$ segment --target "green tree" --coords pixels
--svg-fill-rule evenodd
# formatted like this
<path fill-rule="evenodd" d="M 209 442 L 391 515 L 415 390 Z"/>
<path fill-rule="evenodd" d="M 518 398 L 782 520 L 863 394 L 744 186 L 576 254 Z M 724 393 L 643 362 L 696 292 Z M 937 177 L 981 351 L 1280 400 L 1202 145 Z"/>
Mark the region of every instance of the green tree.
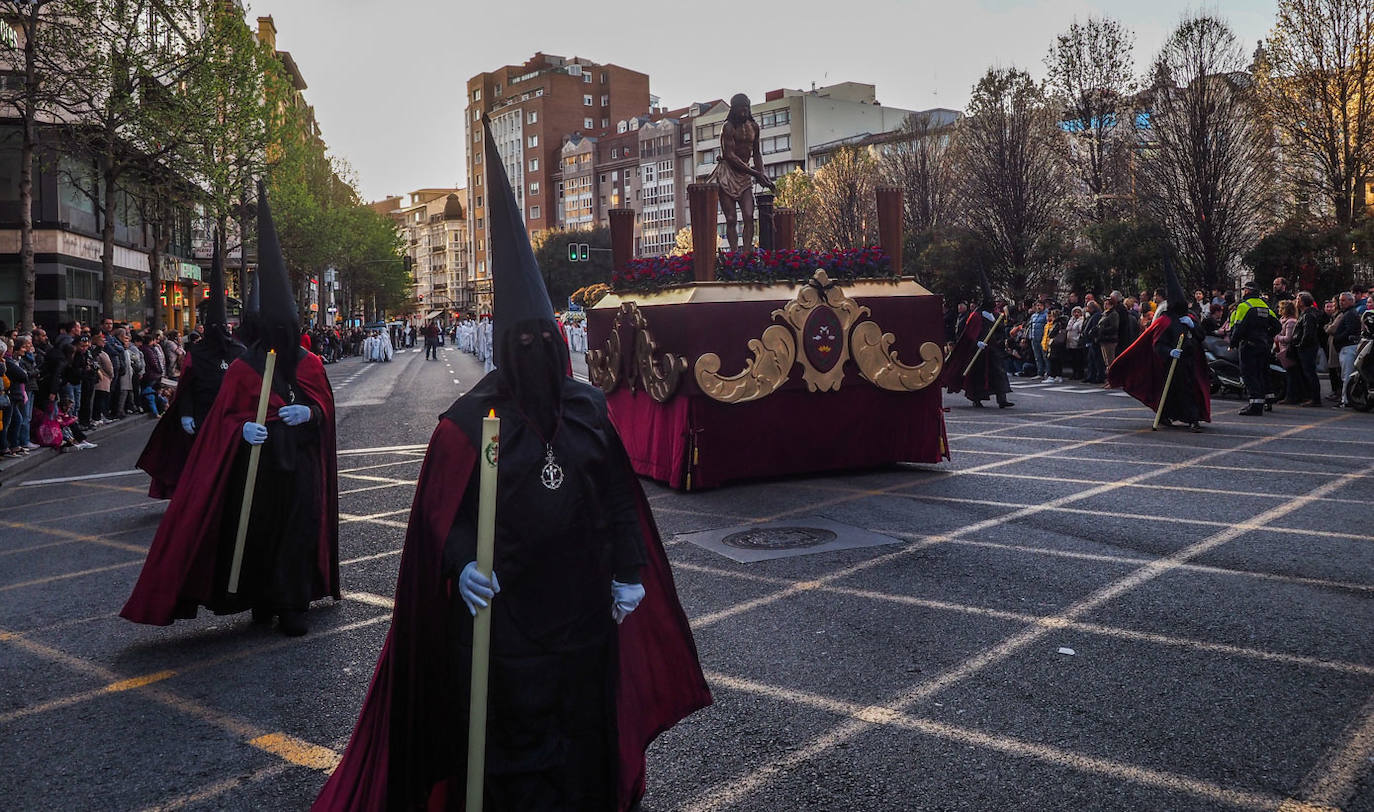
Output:
<path fill-rule="evenodd" d="M 869 150 L 843 147 L 835 151 L 830 160 L 815 172 L 812 181 L 813 193 L 807 217 L 816 250 L 855 249 L 876 244 L 878 231 L 875 191 L 880 175 L 879 165 Z"/>
<path fill-rule="evenodd" d="M 609 283 L 613 272 L 610 231 L 606 226 L 585 230 L 554 229 L 542 233 L 534 246 L 535 258 L 543 274 L 554 310 L 565 310 L 572 293 L 580 288 L 599 283 Z M 587 243 L 590 249 L 588 262 L 569 262 L 567 245 L 571 244 Z"/>

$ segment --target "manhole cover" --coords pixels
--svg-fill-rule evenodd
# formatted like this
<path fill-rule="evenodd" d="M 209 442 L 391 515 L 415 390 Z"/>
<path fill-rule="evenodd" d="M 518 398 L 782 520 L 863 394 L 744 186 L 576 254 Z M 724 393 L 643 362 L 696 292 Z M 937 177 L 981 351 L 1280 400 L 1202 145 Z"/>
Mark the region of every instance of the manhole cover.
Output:
<path fill-rule="evenodd" d="M 724 544 L 740 549 L 753 550 L 780 550 L 799 549 L 817 546 L 834 540 L 838 537 L 835 532 L 825 529 L 809 527 L 770 527 L 745 530 L 728 535 L 722 540 Z"/>

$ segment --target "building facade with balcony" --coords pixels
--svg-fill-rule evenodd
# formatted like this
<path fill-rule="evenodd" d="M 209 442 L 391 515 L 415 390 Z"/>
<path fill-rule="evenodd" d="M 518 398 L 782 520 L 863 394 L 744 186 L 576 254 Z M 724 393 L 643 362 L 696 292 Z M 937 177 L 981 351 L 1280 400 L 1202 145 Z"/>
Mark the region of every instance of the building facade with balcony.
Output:
<path fill-rule="evenodd" d="M 463 199 L 465 190 L 461 188 L 427 188 L 411 192 L 405 205 L 397 207 L 390 212 L 402 233 L 414 280 L 414 297 L 418 305 L 419 315 L 426 320 L 438 318 L 447 321 L 453 312 L 468 313 L 476 310 L 477 292 L 468 262 L 469 236 Z"/>

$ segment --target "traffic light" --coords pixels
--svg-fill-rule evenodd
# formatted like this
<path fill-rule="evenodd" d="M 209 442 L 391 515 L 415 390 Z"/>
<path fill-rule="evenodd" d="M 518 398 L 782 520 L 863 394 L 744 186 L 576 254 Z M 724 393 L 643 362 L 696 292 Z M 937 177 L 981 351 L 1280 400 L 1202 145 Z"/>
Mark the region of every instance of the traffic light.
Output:
<path fill-rule="evenodd" d="M 585 243 L 581 243 L 578 245 L 579 253 L 579 261 L 586 262 L 589 260 L 589 245 Z"/>
<path fill-rule="evenodd" d="M 578 245 L 574 243 L 568 243 L 568 258 L 569 262 L 578 262 Z"/>
<path fill-rule="evenodd" d="M 568 243 L 568 258 L 570 262 L 585 262 L 589 261 L 589 244 L 583 243 Z"/>

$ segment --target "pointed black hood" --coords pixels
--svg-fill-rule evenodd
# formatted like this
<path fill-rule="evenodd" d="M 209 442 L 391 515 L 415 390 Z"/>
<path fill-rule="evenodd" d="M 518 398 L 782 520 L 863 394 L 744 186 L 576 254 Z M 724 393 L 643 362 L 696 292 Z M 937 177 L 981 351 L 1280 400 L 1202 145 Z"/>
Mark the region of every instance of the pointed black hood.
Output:
<path fill-rule="evenodd" d="M 300 347 L 300 324 L 298 312 L 271 212 L 264 183 L 258 182 L 258 267 L 250 297 L 250 304 L 257 304 L 255 347 L 255 355 L 263 356 L 269 348 L 278 352 L 278 369 L 285 373 L 285 380 L 294 380 L 294 370 Z"/>
<path fill-rule="evenodd" d="M 495 317 L 493 338 L 497 349 L 496 361 L 498 366 L 502 364 L 501 348 L 506 343 L 502 338 L 522 322 L 554 322 L 554 314 L 546 287 L 532 250 L 521 211 L 490 129 L 489 120 L 483 119 L 485 145 L 484 163 L 486 167 L 488 228 Z"/>
<path fill-rule="evenodd" d="M 979 278 L 982 295 L 981 307 L 984 311 L 993 312 L 995 305 L 995 297 L 986 272 L 981 263 L 978 267 Z"/>
<path fill-rule="evenodd" d="M 1176 316 L 1182 316 L 1188 312 L 1190 303 L 1188 296 L 1175 271 L 1171 257 L 1166 253 L 1163 260 L 1166 284 L 1165 292 L 1168 312 Z"/>
<path fill-rule="evenodd" d="M 223 236 L 216 228 L 210 273 L 208 282 L 209 292 L 206 308 L 205 325 L 213 327 L 225 327 L 228 323 L 225 284 L 223 248 Z"/>

